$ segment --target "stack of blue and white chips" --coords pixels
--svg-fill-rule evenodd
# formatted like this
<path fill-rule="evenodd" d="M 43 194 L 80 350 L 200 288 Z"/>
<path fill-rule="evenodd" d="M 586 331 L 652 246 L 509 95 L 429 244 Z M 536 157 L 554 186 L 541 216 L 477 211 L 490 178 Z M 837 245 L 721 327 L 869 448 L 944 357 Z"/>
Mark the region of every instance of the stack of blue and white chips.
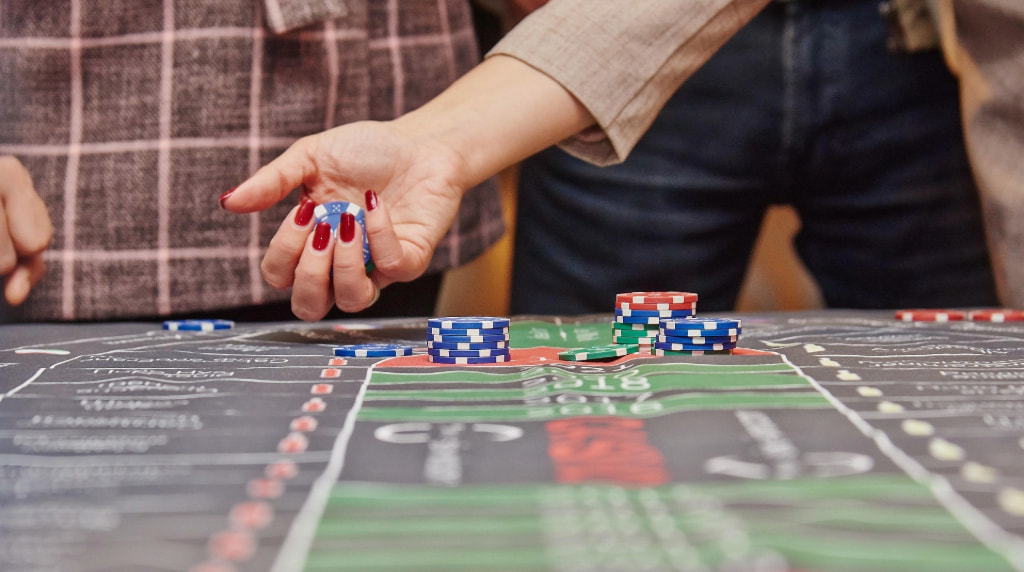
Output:
<path fill-rule="evenodd" d="M 501 317 L 445 317 L 428 319 L 427 344 L 428 359 L 432 362 L 447 364 L 483 364 L 507 362 L 510 358 L 509 343 L 509 333 L 510 319 Z"/>
<path fill-rule="evenodd" d="M 655 355 L 688 355 L 729 354 L 736 347 L 741 330 L 741 320 L 734 319 L 706 317 L 700 318 L 693 317 L 689 318 L 662 320 L 659 325 L 659 334 L 654 344 Z"/>

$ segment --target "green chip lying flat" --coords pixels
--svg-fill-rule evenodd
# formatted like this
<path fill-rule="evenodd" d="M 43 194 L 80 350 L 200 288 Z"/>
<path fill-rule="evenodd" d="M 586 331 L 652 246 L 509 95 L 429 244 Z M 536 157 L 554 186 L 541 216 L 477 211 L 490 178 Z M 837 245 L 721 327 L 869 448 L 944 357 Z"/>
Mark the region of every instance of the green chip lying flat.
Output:
<path fill-rule="evenodd" d="M 559 358 L 566 361 L 585 361 L 614 358 L 637 352 L 639 351 L 639 344 L 617 344 L 606 346 L 596 346 L 563 351 L 558 354 Z"/>

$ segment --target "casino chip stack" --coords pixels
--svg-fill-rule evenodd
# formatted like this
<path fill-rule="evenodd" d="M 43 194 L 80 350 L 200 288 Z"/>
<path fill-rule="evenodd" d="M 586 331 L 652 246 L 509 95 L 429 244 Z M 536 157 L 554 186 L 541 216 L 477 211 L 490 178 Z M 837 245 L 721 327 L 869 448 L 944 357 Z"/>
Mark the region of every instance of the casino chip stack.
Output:
<path fill-rule="evenodd" d="M 697 294 L 686 292 L 631 292 L 617 294 L 613 327 L 613 343 L 626 345 L 637 344 L 639 348 L 649 350 L 657 341 L 660 321 L 664 319 L 675 319 L 693 316 L 696 311 Z"/>
<path fill-rule="evenodd" d="M 666 319 L 661 322 L 657 340 L 654 344 L 654 353 L 659 356 L 678 355 L 729 354 L 736 346 L 741 330 L 741 321 L 737 319 L 691 317 L 679 319 Z"/>
<path fill-rule="evenodd" d="M 446 364 L 485 364 L 506 362 L 510 360 L 509 339 L 509 319 L 498 317 L 447 317 L 428 319 L 428 358 L 431 362 Z"/>

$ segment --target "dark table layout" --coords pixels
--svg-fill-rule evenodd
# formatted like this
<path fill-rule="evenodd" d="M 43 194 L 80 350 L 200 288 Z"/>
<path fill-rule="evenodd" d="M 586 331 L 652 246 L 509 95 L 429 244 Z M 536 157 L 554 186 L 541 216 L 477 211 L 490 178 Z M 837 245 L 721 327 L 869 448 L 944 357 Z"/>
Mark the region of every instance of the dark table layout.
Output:
<path fill-rule="evenodd" d="M 0 570 L 7 572 L 142 570 L 236 571 L 245 570 L 432 570 L 955 571 L 1024 570 L 1024 323 L 902 323 L 886 311 L 743 315 L 742 354 L 658 357 L 640 353 L 605 362 L 558 361 L 558 349 L 611 343 L 610 316 L 515 317 L 511 332 L 511 363 L 439 367 L 420 354 L 394 358 L 337 358 L 331 350 L 337 344 L 388 341 L 424 347 L 426 319 L 362 322 L 239 324 L 235 329 L 205 333 L 163 331 L 158 324 L 0 326 Z"/>

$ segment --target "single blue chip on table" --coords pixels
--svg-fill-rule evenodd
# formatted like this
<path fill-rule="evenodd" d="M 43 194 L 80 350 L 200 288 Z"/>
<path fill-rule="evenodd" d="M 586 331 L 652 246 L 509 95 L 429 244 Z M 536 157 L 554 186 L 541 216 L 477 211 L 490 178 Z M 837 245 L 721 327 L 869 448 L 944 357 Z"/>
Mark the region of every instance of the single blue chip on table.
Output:
<path fill-rule="evenodd" d="M 724 333 L 708 333 L 704 335 L 738 335 L 741 329 L 741 320 L 733 319 L 706 317 L 693 317 L 695 318 L 671 319 L 665 319 L 660 322 L 661 328 L 665 330 L 700 330 L 704 331 L 713 330 L 718 331 L 727 330 L 735 330 L 734 332 Z"/>
<path fill-rule="evenodd" d="M 186 320 L 169 320 L 163 322 L 163 329 L 171 331 L 209 331 L 230 329 L 234 328 L 235 322 L 228 320 L 221 320 L 215 319 L 211 320 L 195 319 L 190 319 Z"/>
<path fill-rule="evenodd" d="M 428 320 L 428 328 L 447 329 L 456 329 L 460 330 L 469 329 L 507 329 L 510 325 L 510 319 L 502 317 L 446 317 L 442 318 L 432 318 Z"/>
<path fill-rule="evenodd" d="M 351 345 L 339 346 L 334 348 L 334 355 L 346 357 L 391 357 L 412 355 L 414 349 L 410 346 L 398 344 L 355 344 Z"/>
<path fill-rule="evenodd" d="M 362 208 L 354 204 L 344 201 L 335 201 L 319 205 L 314 208 L 314 215 L 316 223 L 327 222 L 331 225 L 332 232 L 336 233 L 340 224 L 341 215 L 347 212 L 353 215 L 360 226 L 362 231 L 364 261 L 367 273 L 372 272 L 375 267 L 371 258 L 367 235 L 365 231 L 365 214 Z"/>

